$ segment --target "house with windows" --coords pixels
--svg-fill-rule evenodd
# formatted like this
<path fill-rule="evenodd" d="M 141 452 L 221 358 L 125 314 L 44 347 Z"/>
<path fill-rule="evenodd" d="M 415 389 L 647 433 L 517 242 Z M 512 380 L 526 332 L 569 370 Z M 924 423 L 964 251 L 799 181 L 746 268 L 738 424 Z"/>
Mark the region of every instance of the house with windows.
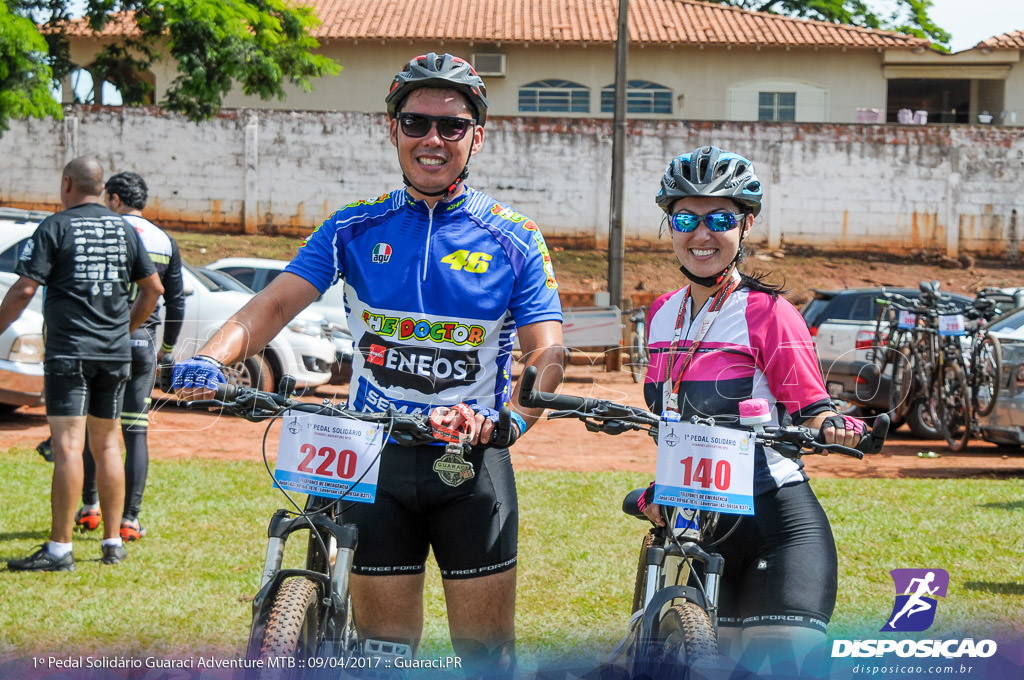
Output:
<path fill-rule="evenodd" d="M 928 41 L 898 33 L 785 17 L 692 0 L 630 0 L 627 111 L 632 118 L 679 120 L 768 121 L 835 123 L 904 121 L 908 111 L 915 122 L 1024 124 L 1024 31 L 1018 29 L 985 41 L 970 50 L 950 55 L 932 49 Z M 308 0 L 323 22 L 314 32 L 323 53 L 344 67 L 340 74 L 315 81 L 312 93 L 294 88 L 283 101 L 264 101 L 233 91 L 224 102 L 227 108 L 245 108 L 380 112 L 391 77 L 410 57 L 430 51 L 447 51 L 471 60 L 486 81 L 493 116 L 611 117 L 613 106 L 614 51 L 618 3 L 613 0 L 480 0 L 457 4 L 429 0 Z M 132 26 L 113 21 L 99 36 L 84 29 L 72 37 L 73 58 L 87 69 L 99 43 L 113 41 Z M 157 101 L 176 76 L 174 65 L 164 60 L 142 76 L 152 84 Z M 73 89 L 65 86 L 66 100 Z"/>

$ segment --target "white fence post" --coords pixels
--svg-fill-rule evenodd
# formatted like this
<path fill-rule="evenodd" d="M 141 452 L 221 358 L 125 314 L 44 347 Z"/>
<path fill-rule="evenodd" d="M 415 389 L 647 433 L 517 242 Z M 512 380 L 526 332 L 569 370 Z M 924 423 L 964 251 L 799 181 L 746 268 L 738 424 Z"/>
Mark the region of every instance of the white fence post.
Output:
<path fill-rule="evenodd" d="M 259 191 L 258 187 L 259 165 L 258 151 L 259 131 L 259 118 L 255 112 L 251 111 L 247 113 L 244 131 L 244 166 L 243 231 L 247 234 L 253 234 L 257 233 Z"/>

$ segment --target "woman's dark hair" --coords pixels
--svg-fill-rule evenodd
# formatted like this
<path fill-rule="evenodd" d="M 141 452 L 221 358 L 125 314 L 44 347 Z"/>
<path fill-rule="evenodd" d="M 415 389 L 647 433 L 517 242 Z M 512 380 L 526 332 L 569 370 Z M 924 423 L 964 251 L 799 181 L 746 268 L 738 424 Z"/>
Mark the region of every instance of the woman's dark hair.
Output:
<path fill-rule="evenodd" d="M 121 172 L 110 177 L 105 184 L 106 193 L 117 195 L 123 203 L 134 209 L 140 210 L 145 207 L 148 196 L 148 187 L 141 176 L 132 172 Z"/>
<path fill-rule="evenodd" d="M 775 298 L 788 292 L 783 283 L 779 284 L 768 283 L 764 280 L 771 274 L 763 272 L 754 272 L 750 274 L 740 272 L 741 280 L 740 285 L 749 289 L 766 293 Z"/>

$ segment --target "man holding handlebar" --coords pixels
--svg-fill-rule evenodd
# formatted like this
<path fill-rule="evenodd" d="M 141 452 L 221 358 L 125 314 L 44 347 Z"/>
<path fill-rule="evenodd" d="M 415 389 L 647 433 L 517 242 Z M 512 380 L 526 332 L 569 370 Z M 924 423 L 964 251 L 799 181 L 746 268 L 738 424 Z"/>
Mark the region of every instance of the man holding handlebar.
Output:
<path fill-rule="evenodd" d="M 343 276 L 350 324 L 356 343 L 348 407 L 366 411 L 394 410 L 429 413 L 436 427 L 469 433 L 474 449 L 458 465 L 470 466 L 454 476 L 436 465 L 444 446 L 384 447 L 376 502 L 345 508 L 345 519 L 359 527 L 359 542 L 350 586 L 360 637 L 417 647 L 422 632 L 424 564 L 431 547 L 442 574 L 453 648 L 472 671 L 511 671 L 514 666 L 514 619 L 518 510 L 508 447 L 541 413 L 518 406 L 510 375 L 512 347 L 517 333 L 525 365 L 539 368 L 538 387 L 551 390 L 562 381 L 562 314 L 548 250 L 535 222 L 465 184 L 470 157 L 482 149 L 487 108 L 485 85 L 468 62 L 456 57 L 431 53 L 412 59 L 394 78 L 386 98 L 391 143 L 396 147 L 405 188 L 345 206 L 318 226 L 283 273 L 226 323 L 192 359 L 175 367 L 173 384 L 183 399 L 206 398 L 223 378 L 220 368 L 258 351 L 300 310 Z M 515 403 L 510 434 L 495 442 L 499 409 Z"/>

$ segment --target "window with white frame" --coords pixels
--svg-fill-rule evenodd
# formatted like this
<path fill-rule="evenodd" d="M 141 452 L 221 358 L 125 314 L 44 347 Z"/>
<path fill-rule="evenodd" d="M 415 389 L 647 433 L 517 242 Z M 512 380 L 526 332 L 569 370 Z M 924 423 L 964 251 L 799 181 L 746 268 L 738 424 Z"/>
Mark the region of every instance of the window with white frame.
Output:
<path fill-rule="evenodd" d="M 758 95 L 758 121 L 791 122 L 796 120 L 796 92 L 768 92 L 760 91 Z"/>
<path fill-rule="evenodd" d="M 672 114 L 672 93 L 670 89 L 653 82 L 642 80 L 628 80 L 626 92 L 626 111 L 630 114 Z M 614 113 L 614 85 L 609 85 L 601 90 L 601 113 Z"/>
<path fill-rule="evenodd" d="M 526 84 L 519 89 L 518 111 L 523 112 L 550 112 L 573 113 L 588 113 L 590 109 L 590 96 L 589 89 L 584 85 L 569 81 L 557 79 L 547 79 Z"/>
<path fill-rule="evenodd" d="M 828 122 L 831 116 L 830 107 L 830 91 L 812 82 L 795 80 L 763 79 L 734 84 L 728 87 L 727 92 L 725 116 L 726 120 L 741 121 L 759 121 Z"/>

